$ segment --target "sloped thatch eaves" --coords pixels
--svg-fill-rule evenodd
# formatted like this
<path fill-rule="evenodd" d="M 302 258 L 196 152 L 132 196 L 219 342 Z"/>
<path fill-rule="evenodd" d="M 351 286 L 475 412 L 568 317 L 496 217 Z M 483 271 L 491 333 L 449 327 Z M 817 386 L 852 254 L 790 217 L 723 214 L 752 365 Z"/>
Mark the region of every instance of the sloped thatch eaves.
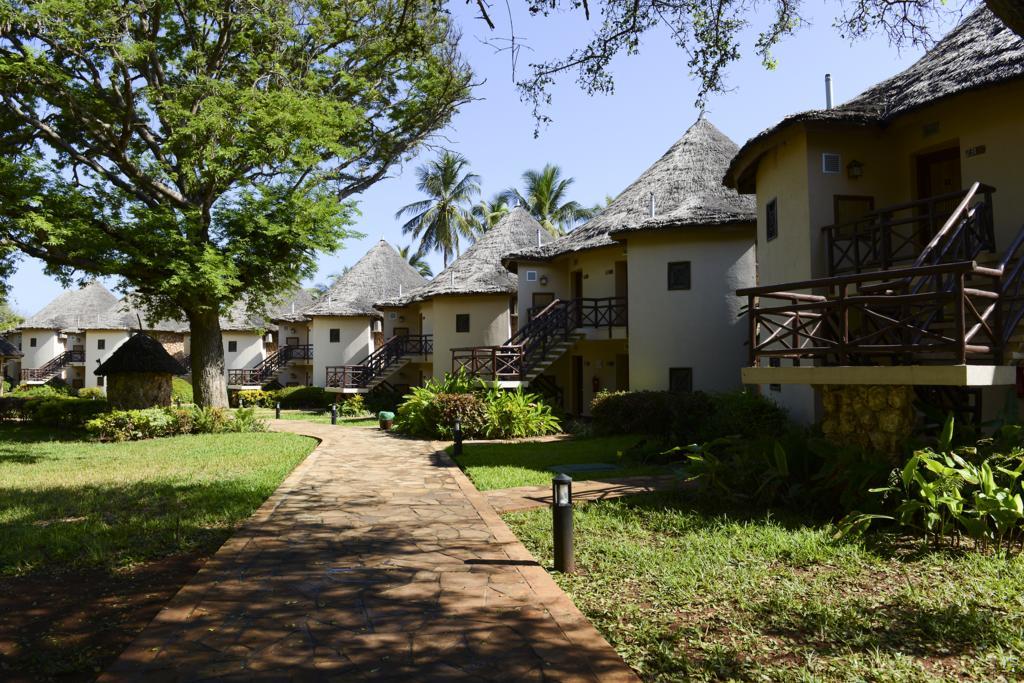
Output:
<path fill-rule="evenodd" d="M 753 191 L 752 180 L 746 177 L 771 136 L 794 125 L 805 123 L 870 126 L 875 125 L 884 126 L 896 117 L 957 94 L 1024 77 L 1024 39 L 1008 28 L 986 8 L 981 6 L 908 69 L 874 86 L 848 102 L 832 109 L 808 111 L 790 116 L 749 140 L 734 158 L 724 176 L 724 184 L 748 192 Z"/>
<path fill-rule="evenodd" d="M 0 359 L 5 358 L 19 358 L 23 356 L 23 353 L 16 348 L 13 344 L 2 338 L 0 338 Z"/>
<path fill-rule="evenodd" d="M 297 322 L 305 319 L 303 312 L 312 306 L 319 297 L 319 292 L 314 289 L 300 289 L 291 296 L 284 298 L 281 303 L 271 308 L 268 316 L 270 320 L 279 321 Z"/>
<path fill-rule="evenodd" d="M 189 331 L 189 323 L 185 320 L 162 320 L 150 323 L 145 312 L 135 300 L 134 302 L 132 295 L 128 295 L 103 312 L 91 319 L 83 319 L 78 326 L 81 330 L 138 330 L 140 318 L 145 330 L 165 332 L 184 333 Z"/>
<path fill-rule="evenodd" d="M 304 318 L 317 316 L 360 317 L 364 316 L 381 317 L 380 312 L 373 307 L 375 303 L 385 299 L 399 296 L 421 287 L 427 280 L 414 268 L 385 240 L 381 240 L 344 274 L 324 293 L 319 296 L 314 303 L 303 312 Z"/>
<path fill-rule="evenodd" d="M 379 307 L 398 307 L 444 295 L 512 294 L 518 290 L 517 278 L 501 263 L 504 256 L 528 246 L 552 242 L 552 238 L 532 216 L 522 206 L 512 210 L 493 227 L 482 235 L 460 256 L 447 268 L 428 283 L 399 297 L 378 300 Z"/>
<path fill-rule="evenodd" d="M 702 116 L 662 156 L 591 220 L 568 234 L 543 247 L 529 249 L 507 256 L 505 261 L 548 261 L 563 255 L 618 244 L 611 236 L 620 232 L 697 225 L 715 225 L 753 222 L 755 218 L 755 202 L 753 197 L 740 195 L 721 185 L 722 174 L 738 148 L 735 143 Z M 650 215 L 653 194 L 654 216 Z"/>
<path fill-rule="evenodd" d="M 158 341 L 143 333 L 137 333 L 118 348 L 94 371 L 94 375 L 103 376 L 132 373 L 152 373 L 176 375 L 184 374 L 184 368 L 164 348 Z"/>
<path fill-rule="evenodd" d="M 78 290 L 66 290 L 37 313 L 24 321 L 17 329 L 54 329 L 59 330 L 77 328 L 87 321 L 94 320 L 117 303 L 119 299 L 98 281 L 93 281 Z"/>

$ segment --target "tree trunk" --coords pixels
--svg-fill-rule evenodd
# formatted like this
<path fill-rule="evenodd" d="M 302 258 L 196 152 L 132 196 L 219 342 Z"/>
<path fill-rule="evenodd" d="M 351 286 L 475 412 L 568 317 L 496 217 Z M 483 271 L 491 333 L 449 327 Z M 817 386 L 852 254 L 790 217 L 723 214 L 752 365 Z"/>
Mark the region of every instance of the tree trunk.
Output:
<path fill-rule="evenodd" d="M 998 17 L 1013 31 L 1018 35 L 1024 37 L 1024 1 L 1020 0 L 985 0 L 986 4 L 991 11 Z"/>
<path fill-rule="evenodd" d="M 194 401 L 198 406 L 228 407 L 227 387 L 225 373 L 223 344 L 219 317 L 216 310 L 186 313 L 190 324 L 191 356 Z"/>

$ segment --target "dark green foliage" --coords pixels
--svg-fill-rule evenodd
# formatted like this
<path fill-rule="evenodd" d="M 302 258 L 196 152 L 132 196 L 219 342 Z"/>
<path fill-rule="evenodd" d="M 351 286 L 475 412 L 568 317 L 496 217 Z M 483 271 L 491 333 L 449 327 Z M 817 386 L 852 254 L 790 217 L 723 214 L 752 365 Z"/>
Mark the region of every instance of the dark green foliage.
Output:
<path fill-rule="evenodd" d="M 87 398 L 77 398 L 55 393 L 39 392 L 22 392 L 0 398 L 0 420 L 25 420 L 41 426 L 57 428 L 80 428 L 89 420 L 98 415 L 109 411 L 109 406 L 106 400 L 98 400 Z"/>
<path fill-rule="evenodd" d="M 105 399 L 105 393 L 102 388 L 94 387 L 85 387 L 87 388 L 82 388 L 77 391 L 77 395 L 79 398 L 98 399 Z"/>
<path fill-rule="evenodd" d="M 402 395 L 396 391 L 390 389 L 383 385 L 382 384 L 364 396 L 366 412 L 377 413 L 384 411 L 395 412 L 402 401 Z"/>
<path fill-rule="evenodd" d="M 464 437 L 469 438 L 483 436 L 485 427 L 487 423 L 487 411 L 486 406 L 480 395 L 473 393 L 463 394 L 438 394 L 433 398 L 433 402 L 423 416 L 434 424 L 423 436 L 429 436 L 435 434 L 444 438 L 451 438 L 453 429 L 456 421 L 460 421 Z"/>
<path fill-rule="evenodd" d="M 272 408 L 275 404 L 277 397 L 276 392 L 269 392 L 261 390 L 242 390 L 236 392 L 232 404 L 236 406 Z"/>
<path fill-rule="evenodd" d="M 287 387 L 276 392 L 276 400 L 281 403 L 282 408 L 289 409 L 307 409 L 311 410 L 326 409 L 334 402 L 335 396 L 326 392 L 322 387 L 301 386 L 297 387 Z"/>
<path fill-rule="evenodd" d="M 342 416 L 349 417 L 356 417 L 365 415 L 367 411 L 363 395 L 359 394 L 355 394 L 348 397 L 340 406 L 339 412 Z"/>
<path fill-rule="evenodd" d="M 788 422 L 785 411 L 775 403 L 752 393 L 743 391 L 712 394 L 697 392 L 678 393 L 657 391 L 634 392 L 599 392 L 592 401 L 591 406 L 595 432 L 604 435 L 633 433 L 644 434 L 671 440 L 676 443 L 698 443 L 734 435 L 750 438 L 779 434 L 787 428 Z"/>

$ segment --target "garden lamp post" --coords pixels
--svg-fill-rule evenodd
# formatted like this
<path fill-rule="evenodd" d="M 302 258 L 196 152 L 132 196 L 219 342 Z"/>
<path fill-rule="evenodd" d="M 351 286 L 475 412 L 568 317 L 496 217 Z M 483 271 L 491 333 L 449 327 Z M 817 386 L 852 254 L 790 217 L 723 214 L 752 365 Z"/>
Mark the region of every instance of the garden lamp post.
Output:
<path fill-rule="evenodd" d="M 331 424 L 336 426 L 338 415 L 338 408 L 337 403 L 331 403 Z"/>
<path fill-rule="evenodd" d="M 453 451 L 453 455 L 458 456 L 462 455 L 463 451 L 463 434 L 460 419 L 455 419 L 453 435 L 454 437 Z"/>
<path fill-rule="evenodd" d="M 275 418 L 277 419 L 281 419 L 281 405 L 279 401 L 275 403 Z"/>
<path fill-rule="evenodd" d="M 564 473 L 560 473 L 552 479 L 553 540 L 554 550 L 554 570 L 564 573 L 575 573 L 575 566 L 573 532 L 572 479 Z"/>

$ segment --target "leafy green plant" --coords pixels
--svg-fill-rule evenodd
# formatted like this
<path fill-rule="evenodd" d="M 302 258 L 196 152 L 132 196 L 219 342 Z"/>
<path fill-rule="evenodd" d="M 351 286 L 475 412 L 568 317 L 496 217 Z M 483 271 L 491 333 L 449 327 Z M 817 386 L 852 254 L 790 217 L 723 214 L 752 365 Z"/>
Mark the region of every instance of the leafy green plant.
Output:
<path fill-rule="evenodd" d="M 367 410 L 364 398 L 361 394 L 354 394 L 347 398 L 340 406 L 340 414 L 347 417 L 358 417 L 366 414 Z"/>
<path fill-rule="evenodd" d="M 257 417 L 254 408 L 243 408 L 235 411 L 233 418 L 228 421 L 225 425 L 225 431 L 235 433 L 262 432 L 267 431 L 268 425 L 267 421 Z"/>
<path fill-rule="evenodd" d="M 334 400 L 333 395 L 328 393 L 321 387 L 301 386 L 297 387 L 287 387 L 276 392 L 274 402 L 280 402 L 282 408 L 291 409 L 325 410 Z"/>
<path fill-rule="evenodd" d="M 86 387 L 78 390 L 77 394 L 78 398 L 87 399 L 105 399 L 105 394 L 104 390 L 98 387 Z"/>
<path fill-rule="evenodd" d="M 257 407 L 270 408 L 274 407 L 276 401 L 276 397 L 274 393 L 261 390 L 241 390 L 237 392 L 237 403 L 239 407 Z"/>
<path fill-rule="evenodd" d="M 488 392 L 485 399 L 485 424 L 483 428 L 484 434 L 489 438 L 519 438 L 558 433 L 561 427 L 559 419 L 554 415 L 550 406 L 545 403 L 539 395 L 524 393 L 520 387 L 509 392 L 494 388 Z"/>
<path fill-rule="evenodd" d="M 172 400 L 176 403 L 189 404 L 193 403 L 193 387 L 187 380 L 175 376 L 172 380 Z"/>

